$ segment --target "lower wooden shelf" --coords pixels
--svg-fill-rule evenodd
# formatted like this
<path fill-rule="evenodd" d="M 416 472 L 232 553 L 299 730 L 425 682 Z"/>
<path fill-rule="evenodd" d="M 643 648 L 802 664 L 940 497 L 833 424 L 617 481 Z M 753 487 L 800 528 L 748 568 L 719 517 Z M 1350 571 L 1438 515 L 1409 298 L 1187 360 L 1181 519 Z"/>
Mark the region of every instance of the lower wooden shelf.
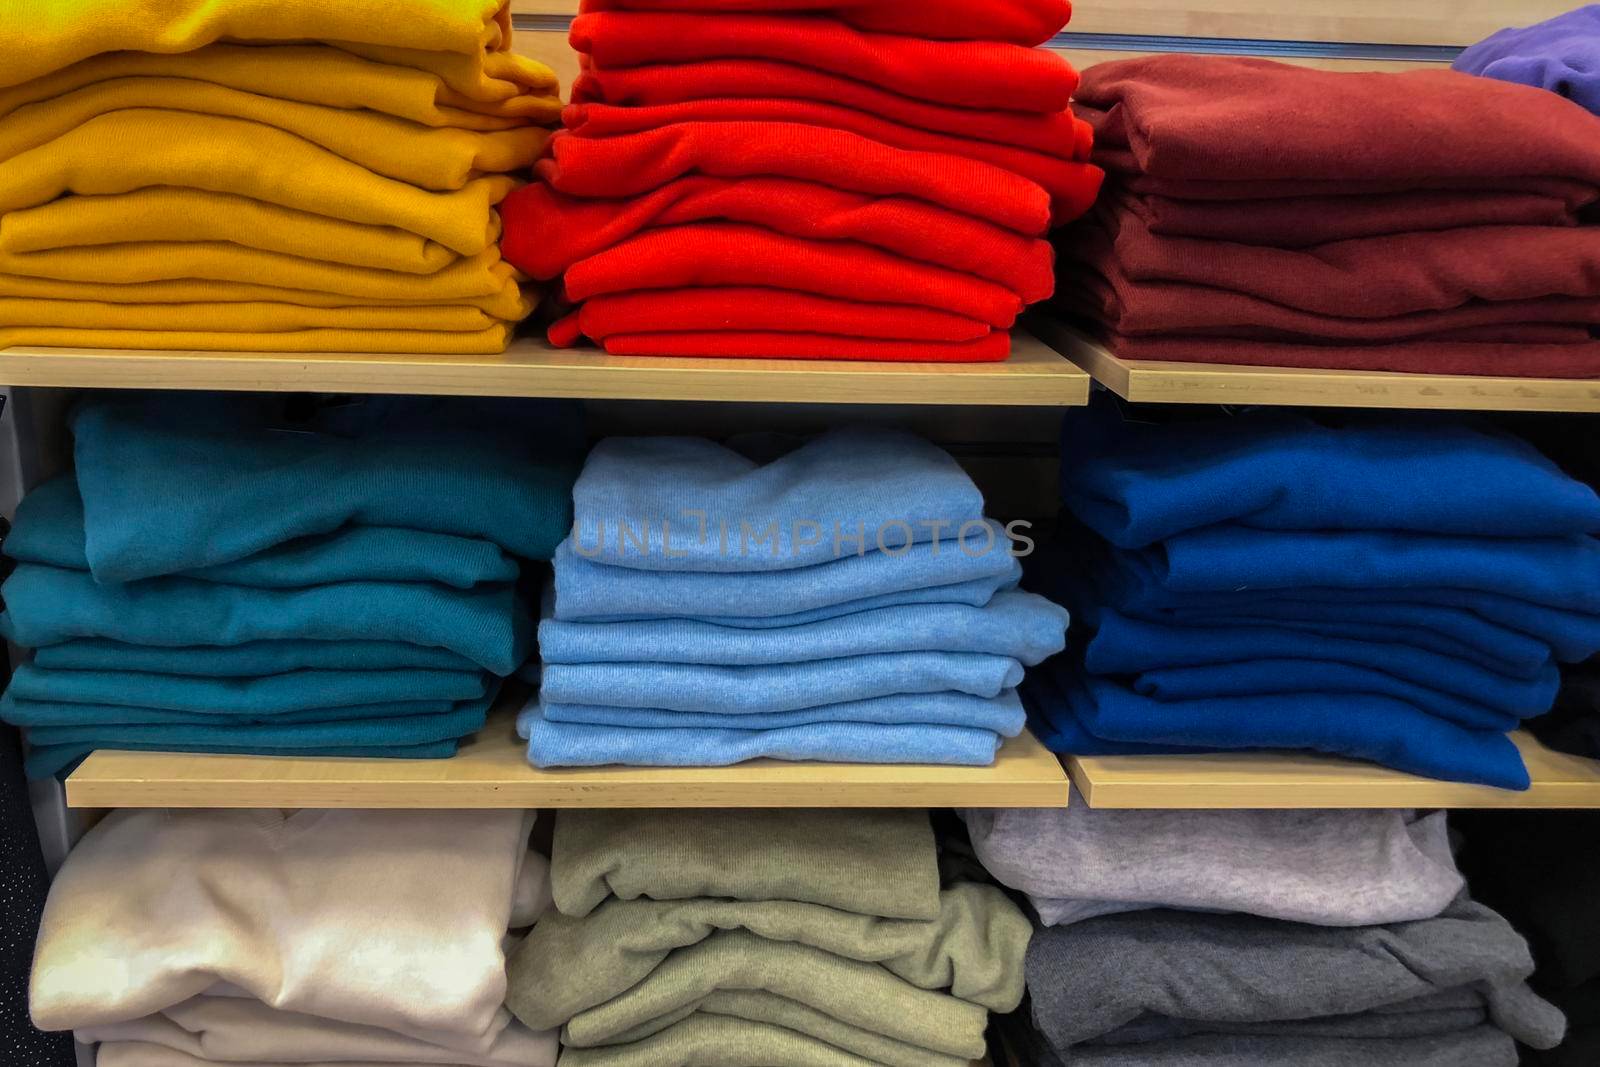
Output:
<path fill-rule="evenodd" d="M 722 768 L 605 768 L 540 770 L 530 767 L 510 716 L 498 715 L 452 759 L 424 761 L 306 757 L 272 757 L 101 751 L 92 754 L 66 781 L 67 802 L 71 807 L 356 808 L 460 808 L 975 807 L 1063 807 L 1069 796 L 1068 780 L 1058 760 L 1028 733 L 1007 742 L 992 767 L 797 763 L 763 760 Z"/>
<path fill-rule="evenodd" d="M 1040 315 L 1030 319 L 1029 328 L 1117 395 L 1132 402 L 1526 412 L 1600 412 L 1600 380 L 1584 380 L 1434 375 L 1365 371 L 1322 370 L 1194 363 L 1127 361 L 1112 354 L 1107 348 L 1071 327 Z"/>
<path fill-rule="evenodd" d="M 16 386 L 259 391 L 314 391 L 401 394 L 509 396 L 564 398 L 858 404 L 1073 406 L 1088 402 L 1089 376 L 1032 335 L 1018 330 L 1012 337 L 1012 358 L 1000 364 L 932 364 L 614 356 L 590 349 L 555 349 L 537 337 L 518 338 L 504 355 L 483 356 L 90 350 L 20 347 L 0 350 L 0 385 Z"/>
<path fill-rule="evenodd" d="M 1526 732 L 1513 737 L 1523 754 L 1533 782 L 1531 790 L 1520 792 L 1420 778 L 1368 763 L 1306 753 L 1250 752 L 1233 754 L 1121 757 L 1066 757 L 1070 777 L 1090 807 L 1114 809 L 1296 809 L 1333 808 L 1600 809 L 1600 762 L 1551 751 Z"/>

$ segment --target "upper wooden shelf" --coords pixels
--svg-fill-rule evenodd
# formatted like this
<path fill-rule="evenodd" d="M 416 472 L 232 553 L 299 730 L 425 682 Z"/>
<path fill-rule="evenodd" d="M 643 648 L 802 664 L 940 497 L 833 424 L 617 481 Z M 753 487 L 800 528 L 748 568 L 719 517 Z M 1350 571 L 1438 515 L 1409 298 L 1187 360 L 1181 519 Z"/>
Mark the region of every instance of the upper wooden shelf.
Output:
<path fill-rule="evenodd" d="M 1600 808 L 1600 762 L 1553 752 L 1526 733 L 1513 736 L 1525 759 L 1533 782 L 1531 790 L 1520 792 L 1420 778 L 1368 763 L 1304 753 L 1254 752 L 1190 756 L 1068 757 L 1068 773 L 1086 801 L 1095 808 L 1226 809 L 1415 808 L 1509 809 Z"/>
<path fill-rule="evenodd" d="M 1459 376 L 1122 360 L 1096 341 L 1067 326 L 1040 315 L 1030 320 L 1030 328 L 1118 396 L 1133 402 L 1524 412 L 1600 412 L 1600 380 L 1541 379 L 1509 377 Z"/>
<path fill-rule="evenodd" d="M 1068 804 L 1068 781 L 1058 759 L 1027 733 L 1006 743 L 992 767 L 797 763 L 763 760 L 723 768 L 600 768 L 541 770 L 530 767 L 509 715 L 499 714 L 451 760 L 417 760 L 242 756 L 102 751 L 92 754 L 66 781 L 67 802 L 71 807 L 358 808 L 522 808 L 1059 807 Z"/>
<path fill-rule="evenodd" d="M 553 349 L 540 338 L 520 338 L 502 355 L 474 356 L 370 354 L 315 354 L 57 349 L 21 347 L 0 350 L 0 385 L 17 386 L 553 397 L 621 400 L 726 401 L 846 404 L 1069 406 L 1087 403 L 1089 377 L 1031 334 L 1019 331 L 1013 337 L 1011 359 L 1001 364 L 919 364 L 610 356 L 592 349 Z"/>

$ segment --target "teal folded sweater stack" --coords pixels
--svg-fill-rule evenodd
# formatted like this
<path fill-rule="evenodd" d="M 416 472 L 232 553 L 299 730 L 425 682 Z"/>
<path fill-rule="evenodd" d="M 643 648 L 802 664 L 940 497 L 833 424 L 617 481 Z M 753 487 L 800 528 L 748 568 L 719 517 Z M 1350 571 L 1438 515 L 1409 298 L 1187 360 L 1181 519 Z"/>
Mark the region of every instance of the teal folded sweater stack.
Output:
<path fill-rule="evenodd" d="M 87 400 L 72 413 L 75 471 L 39 486 L 20 506 L 4 552 L 18 564 L 4 585 L 0 633 L 35 652 L 0 698 L 0 718 L 28 729 L 31 776 L 64 773 L 95 748 L 429 758 L 453 755 L 459 740 L 481 727 L 502 679 L 517 670 L 532 650 L 533 627 L 521 562 L 549 558 L 571 524 L 571 490 L 582 440 L 579 419 L 566 406 L 375 398 L 338 406 L 253 396 L 136 396 Z"/>

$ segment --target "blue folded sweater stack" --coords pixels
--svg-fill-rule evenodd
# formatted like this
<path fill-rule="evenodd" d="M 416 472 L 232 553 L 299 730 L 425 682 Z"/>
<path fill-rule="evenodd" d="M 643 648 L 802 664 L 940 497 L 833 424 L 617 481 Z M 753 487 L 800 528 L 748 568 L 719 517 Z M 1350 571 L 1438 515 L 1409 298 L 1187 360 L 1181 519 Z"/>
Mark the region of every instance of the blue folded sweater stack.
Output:
<path fill-rule="evenodd" d="M 582 437 L 577 412 L 562 406 L 372 398 L 346 405 L 288 404 L 278 396 L 128 396 L 85 400 L 72 414 L 75 472 L 45 483 L 24 499 L 3 549 L 18 565 L 2 587 L 4 636 L 35 651 L 0 699 L 0 718 L 28 729 L 31 776 L 61 774 L 96 748 L 429 758 L 453 755 L 458 741 L 481 727 L 499 684 L 530 655 L 534 618 L 519 586 L 523 559 L 548 559 L 570 524 L 570 490 Z"/>
<path fill-rule="evenodd" d="M 758 757 L 847 762 L 989 764 L 1003 739 L 1021 732 L 1026 717 L 1016 691 L 1026 665 L 1037 664 L 1064 647 L 1067 612 L 1042 597 L 1016 590 L 1021 570 L 1005 530 L 984 517 L 982 495 L 949 454 L 910 434 L 868 429 L 835 430 L 763 465 L 707 439 L 613 437 L 593 449 L 574 490 L 575 526 L 555 555 L 555 578 L 539 624 L 540 690 L 518 721 L 535 766 L 619 765 L 722 766 Z"/>
<path fill-rule="evenodd" d="M 1516 789 L 1528 788 L 1528 773 L 1507 732 L 1551 707 L 1559 684 L 1557 662 L 1580 662 L 1600 647 L 1600 498 L 1527 444 L 1488 427 L 1449 418 L 1351 419 L 1329 426 L 1298 416 L 1255 412 L 1228 419 L 1156 425 L 1123 420 L 1114 409 L 1069 414 L 1063 432 L 1063 499 L 1081 527 L 1040 563 L 1030 579 L 1072 608 L 1084 634 L 1072 653 L 1031 672 L 1024 691 L 1036 732 L 1059 753 L 1106 755 L 1268 748 L 1309 749 L 1366 759 L 1422 776 Z"/>

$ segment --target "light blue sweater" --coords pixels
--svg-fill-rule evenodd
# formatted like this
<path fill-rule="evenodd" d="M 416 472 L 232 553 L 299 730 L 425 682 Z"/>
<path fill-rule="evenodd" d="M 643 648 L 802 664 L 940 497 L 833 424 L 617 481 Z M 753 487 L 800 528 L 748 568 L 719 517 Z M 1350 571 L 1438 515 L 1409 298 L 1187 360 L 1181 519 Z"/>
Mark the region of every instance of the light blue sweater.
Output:
<path fill-rule="evenodd" d="M 1068 619 L 1067 610 L 1040 596 L 1016 591 L 1002 591 L 986 605 L 934 604 L 881 608 L 790 627 L 758 629 L 723 626 L 687 619 L 662 619 L 607 623 L 560 622 L 546 616 L 539 628 L 539 651 L 545 663 L 590 663 L 635 661 L 732 666 L 793 663 L 852 656 L 933 650 L 1006 656 L 1031 666 L 1063 650 Z"/>
<path fill-rule="evenodd" d="M 867 551 L 881 543 L 892 550 L 908 544 L 956 538 L 962 525 L 983 520 L 983 496 L 948 453 L 923 439 L 900 431 L 857 427 L 832 430 L 764 466 L 720 444 L 697 437 L 607 438 L 593 449 L 574 488 L 575 532 L 585 555 L 599 563 L 649 570 L 739 573 L 789 569 L 829 562 L 856 550 L 844 541 L 866 531 Z M 757 541 L 769 529 L 775 533 L 768 541 Z"/>

